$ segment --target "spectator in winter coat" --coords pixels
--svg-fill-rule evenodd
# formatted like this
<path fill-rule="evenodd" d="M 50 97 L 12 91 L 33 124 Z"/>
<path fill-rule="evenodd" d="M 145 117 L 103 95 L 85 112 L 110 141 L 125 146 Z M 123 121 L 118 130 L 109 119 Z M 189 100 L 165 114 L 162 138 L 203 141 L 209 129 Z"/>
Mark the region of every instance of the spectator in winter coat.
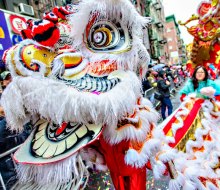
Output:
<path fill-rule="evenodd" d="M 152 87 L 148 79 L 148 78 L 150 74 L 148 71 L 146 74 L 146 76 L 142 81 L 142 86 L 143 92 L 144 92 L 149 89 L 152 88 Z"/>
<path fill-rule="evenodd" d="M 160 99 L 161 103 L 161 114 L 163 119 L 167 118 L 166 117 L 165 112 L 166 114 L 166 107 L 168 110 L 168 114 L 169 116 L 172 112 L 173 107 L 170 99 L 170 93 L 169 86 L 170 88 L 170 83 L 166 78 L 166 74 L 165 72 L 161 70 L 158 74 L 158 76 L 157 87 L 159 92 L 162 96 L 161 101 Z"/>
<path fill-rule="evenodd" d="M 211 88 L 214 89 L 213 93 L 213 97 L 215 96 L 216 99 L 220 100 L 220 86 L 214 81 L 209 79 L 209 76 L 208 71 L 205 67 L 201 66 L 198 66 L 194 71 L 191 79 L 189 79 L 189 80 L 180 92 L 181 98 L 179 99 L 183 100 L 185 96 L 190 95 L 188 94 L 194 93 L 198 98 L 202 98 L 207 99 L 211 97 L 206 95 L 204 95 L 211 91 L 210 90 Z M 204 91 L 206 88 L 207 93 L 204 93 Z M 208 89 L 205 87 L 209 87 Z"/>

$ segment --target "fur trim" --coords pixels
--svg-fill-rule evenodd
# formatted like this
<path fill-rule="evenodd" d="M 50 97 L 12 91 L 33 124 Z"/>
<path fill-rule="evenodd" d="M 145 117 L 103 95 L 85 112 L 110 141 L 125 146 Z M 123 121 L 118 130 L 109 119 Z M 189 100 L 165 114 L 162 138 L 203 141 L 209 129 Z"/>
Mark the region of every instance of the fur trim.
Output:
<path fill-rule="evenodd" d="M 219 190 L 218 186 L 217 188 L 216 185 L 215 185 L 211 182 L 206 182 L 207 189 L 214 190 Z"/>
<path fill-rule="evenodd" d="M 149 157 L 145 154 L 140 154 L 135 150 L 133 149 L 129 149 L 126 154 L 124 160 L 125 158 L 125 162 L 127 165 L 131 165 L 132 167 L 141 168 L 148 162 Z"/>
<path fill-rule="evenodd" d="M 162 175 L 163 176 L 166 170 L 166 165 L 164 164 L 162 163 L 164 162 L 158 161 L 153 165 L 153 174 L 155 178 L 155 179 L 159 179 Z"/>
<path fill-rule="evenodd" d="M 35 190 L 39 188 L 42 189 L 47 186 L 50 189 L 57 189 L 64 188 L 64 189 L 69 186 L 73 186 L 77 189 L 82 185 L 82 181 L 85 180 L 86 183 L 89 176 L 89 173 L 82 160 L 80 156 L 76 154 L 73 155 L 73 156 L 57 163 L 50 164 L 38 166 L 31 165 L 27 165 L 19 164 L 16 169 L 19 180 L 19 184 L 16 184 L 16 189 L 27 189 L 31 190 L 35 189 Z"/>
<path fill-rule="evenodd" d="M 169 185 L 169 190 L 181 190 L 181 188 L 183 185 L 185 181 L 185 180 L 184 176 L 180 173 L 178 171 L 178 175 L 177 178 L 173 179 L 170 180 Z"/>
<path fill-rule="evenodd" d="M 201 127 L 197 128 L 194 134 L 196 140 L 189 140 L 186 144 L 186 153 L 178 152 L 174 160 L 174 164 L 177 171 L 182 173 L 185 177 L 186 181 L 183 187 L 185 189 L 199 189 L 199 190 L 216 188 L 212 183 L 207 182 L 206 185 L 207 187 L 204 187 L 199 178 L 200 177 L 211 179 L 217 179 L 220 177 L 218 171 L 213 169 L 219 162 L 220 153 L 219 155 L 220 148 L 218 147 L 219 142 L 219 138 L 220 130 L 218 125 L 219 121 L 219 117 L 213 117 L 211 114 L 219 115 L 219 111 L 215 112 L 213 110 L 214 106 L 209 100 L 205 100 L 202 106 L 201 110 L 204 116 L 201 120 Z M 205 140 L 203 136 L 209 135 L 211 140 Z M 200 148 L 203 147 L 203 151 L 195 151 L 194 147 L 195 148 Z M 208 188 L 208 183 L 210 184 Z"/>
<path fill-rule="evenodd" d="M 127 72 L 125 77 L 111 90 L 105 93 L 98 95 L 86 92 L 80 92 L 73 88 L 59 82 L 46 78 L 40 79 L 36 77 L 24 77 L 26 78 L 18 77 L 14 78 L 10 85 L 5 90 L 2 95 L 2 105 L 4 108 L 8 124 L 14 129 L 18 129 L 22 128 L 23 124 L 22 122 L 26 115 L 24 114 L 27 112 L 34 116 L 37 112 L 42 117 L 52 121 L 55 123 L 60 124 L 64 121 L 68 122 L 70 121 L 86 123 L 90 123 L 107 125 L 109 127 L 116 127 L 118 120 L 122 119 L 127 113 L 131 114 L 135 107 L 136 101 L 140 95 L 140 81 L 133 72 Z"/>
<path fill-rule="evenodd" d="M 139 108 L 135 109 L 137 110 L 136 118 L 133 118 L 133 122 L 138 123 L 140 119 L 141 123 L 141 127 L 137 128 L 131 124 L 127 124 L 126 127 L 122 127 L 122 129 L 117 130 L 117 128 L 109 127 L 104 128 L 103 135 L 106 141 L 110 143 L 111 144 L 116 144 L 122 141 L 123 140 L 130 140 L 134 141 L 141 142 L 145 141 L 147 135 L 150 131 L 150 128 L 153 123 L 156 123 L 158 116 L 158 115 L 154 109 L 152 108 L 143 109 L 139 110 Z M 130 120 L 132 119 L 128 117 L 124 119 Z M 137 106 L 140 107 L 142 106 Z"/>
<path fill-rule="evenodd" d="M 16 82 L 11 82 L 7 87 L 2 95 L 1 101 L 1 105 L 2 105 L 4 109 L 7 122 L 7 124 L 13 132 L 14 130 L 19 132 L 23 130 L 23 127 L 26 122 L 27 118 L 28 118 L 28 114 L 26 114 L 24 106 L 23 107 L 24 103 L 23 99 L 22 94 L 19 87 Z M 7 94 L 5 95 L 7 99 L 7 101 L 4 97 L 4 94 Z M 6 111 L 9 109 L 11 111 Z M 14 101 L 15 99 L 16 96 L 16 101 Z"/>
<path fill-rule="evenodd" d="M 191 181 L 187 180 L 186 180 L 183 186 L 182 190 L 196 190 L 197 188 L 196 189 L 196 184 Z"/>
<path fill-rule="evenodd" d="M 176 150 L 169 147 L 165 145 L 163 145 L 162 148 L 161 152 L 159 152 L 159 161 L 160 159 L 163 163 L 167 163 L 169 161 L 174 160 L 172 159 L 176 158 L 177 154 L 177 151 Z"/>
<path fill-rule="evenodd" d="M 74 49 L 80 49 L 85 56 L 89 58 L 91 63 L 94 63 L 100 60 L 109 60 L 116 61 L 119 69 L 128 69 L 133 71 L 137 71 L 138 65 L 141 67 L 141 64 L 151 61 L 149 55 L 143 44 L 143 40 L 140 38 L 143 34 L 143 28 L 150 22 L 150 18 L 145 18 L 139 15 L 132 4 L 126 0 L 119 0 L 115 1 L 109 0 L 83 0 L 79 5 L 79 11 L 71 16 L 70 22 L 73 23 L 72 30 L 72 36 L 74 40 Z M 132 39 L 132 47 L 130 51 L 122 53 L 120 53 L 120 56 L 112 54 L 106 53 L 98 53 L 96 54 L 88 50 L 84 42 L 83 36 L 87 25 L 89 21 L 93 16 L 96 16 L 98 20 L 109 19 L 113 18 L 131 31 Z M 80 22 L 77 21 L 80 19 Z"/>
<path fill-rule="evenodd" d="M 154 156 L 156 153 L 156 152 L 160 150 L 160 140 L 158 139 L 150 139 L 150 140 L 146 142 L 141 150 L 141 152 L 137 152 L 137 151 L 133 149 L 129 149 L 125 155 L 125 163 L 134 167 L 139 168 L 143 167 L 149 160 L 149 158 Z"/>

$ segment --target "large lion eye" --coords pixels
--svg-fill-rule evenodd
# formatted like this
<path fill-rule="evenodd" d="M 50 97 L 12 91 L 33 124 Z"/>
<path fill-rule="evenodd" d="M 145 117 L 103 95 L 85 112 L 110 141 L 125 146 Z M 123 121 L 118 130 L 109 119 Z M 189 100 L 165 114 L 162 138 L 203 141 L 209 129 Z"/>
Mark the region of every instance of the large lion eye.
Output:
<path fill-rule="evenodd" d="M 107 28 L 101 28 L 96 31 L 95 32 L 93 36 L 94 44 L 94 46 L 98 47 L 107 46 L 109 45 L 112 40 L 112 35 L 111 31 Z"/>
<path fill-rule="evenodd" d="M 131 40 L 132 40 L 130 32 L 126 27 L 123 28 L 119 22 L 113 22 L 105 20 L 95 22 L 89 29 L 89 33 L 88 36 L 84 35 L 85 42 L 90 50 L 96 52 L 104 52 L 115 53 L 119 52 L 119 53 L 128 51 L 131 47 Z"/>

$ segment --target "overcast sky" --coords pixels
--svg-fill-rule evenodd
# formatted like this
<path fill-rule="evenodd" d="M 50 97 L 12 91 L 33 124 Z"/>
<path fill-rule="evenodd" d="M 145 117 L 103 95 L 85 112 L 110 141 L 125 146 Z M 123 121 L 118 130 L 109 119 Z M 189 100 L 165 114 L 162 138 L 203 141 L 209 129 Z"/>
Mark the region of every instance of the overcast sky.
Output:
<path fill-rule="evenodd" d="M 184 21 L 188 20 L 191 16 L 193 14 L 197 14 L 197 10 L 198 6 L 202 1 L 203 0 L 162 0 L 163 2 L 165 12 L 165 16 L 168 16 L 174 14 L 176 18 L 177 23 L 179 20 Z M 181 32 L 181 36 L 185 43 L 186 44 L 191 43 L 193 39 L 193 37 L 189 34 L 184 26 L 179 26 Z M 205 0 L 207 1 L 209 0 Z"/>

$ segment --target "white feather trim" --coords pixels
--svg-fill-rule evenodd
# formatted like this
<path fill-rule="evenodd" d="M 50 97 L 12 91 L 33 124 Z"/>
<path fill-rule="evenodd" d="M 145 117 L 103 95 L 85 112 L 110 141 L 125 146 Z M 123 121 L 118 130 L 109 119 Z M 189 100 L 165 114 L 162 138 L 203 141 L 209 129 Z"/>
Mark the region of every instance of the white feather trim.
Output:
<path fill-rule="evenodd" d="M 26 183 L 30 182 L 32 183 L 32 187 L 35 186 L 39 188 L 41 188 L 45 186 L 52 187 L 55 189 L 59 187 L 64 187 L 69 185 L 73 185 L 77 189 L 81 184 L 83 179 L 85 178 L 85 179 L 89 177 L 89 173 L 87 170 L 85 165 L 84 165 L 80 156 L 76 154 L 73 155 L 73 156 L 57 163 L 50 164 L 44 165 L 31 165 L 19 164 L 16 169 L 19 180 L 19 184 L 23 187 Z"/>
<path fill-rule="evenodd" d="M 182 190 L 196 190 L 197 189 L 196 184 L 191 181 L 187 180 L 186 180 L 183 186 Z"/>
<path fill-rule="evenodd" d="M 180 173 L 178 171 L 178 175 L 177 178 L 173 179 L 170 180 L 169 185 L 169 190 L 181 190 L 181 188 L 184 184 L 185 180 L 184 176 Z"/>
<path fill-rule="evenodd" d="M 126 154 L 124 160 L 125 158 L 125 162 L 127 165 L 131 165 L 132 167 L 141 168 L 148 162 L 149 157 L 145 154 L 139 154 L 136 150 L 132 149 L 129 149 Z"/>
<path fill-rule="evenodd" d="M 113 127 L 117 125 L 118 120 L 122 119 L 127 113 L 131 114 L 135 107 L 138 97 L 140 97 L 140 81 L 133 72 L 127 72 L 127 77 L 123 78 L 113 89 L 108 92 L 98 95 L 86 92 L 80 92 L 73 88 L 59 82 L 46 78 L 38 79 L 40 78 L 27 77 L 23 78 L 19 77 L 14 78 L 9 87 L 4 90 L 2 97 L 2 105 L 4 108 L 7 120 L 13 129 L 22 128 L 22 122 L 18 123 L 19 119 L 25 118 L 25 110 L 31 114 L 39 113 L 41 117 L 51 120 L 55 123 L 60 124 L 64 121 L 68 122 L 69 121 L 87 123 L 92 122 L 96 124 L 105 124 L 109 127 Z"/>
<path fill-rule="evenodd" d="M 155 155 L 160 149 L 161 143 L 159 139 L 150 139 L 150 140 L 144 143 L 143 147 L 140 152 L 137 152 L 137 151 L 133 149 L 129 149 L 125 155 L 125 163 L 134 167 L 140 168 L 142 167 L 148 162 L 149 158 L 155 156 Z"/>
<path fill-rule="evenodd" d="M 176 157 L 177 153 L 178 152 L 174 149 L 170 149 L 172 148 L 168 149 L 166 152 L 165 150 L 163 154 L 162 152 L 159 156 L 159 160 L 160 160 L 165 163 L 172 160 Z"/>
<path fill-rule="evenodd" d="M 11 82 L 4 91 L 4 93 L 2 94 L 1 103 L 1 104 L 4 108 L 5 116 L 6 116 L 7 124 L 10 128 L 12 130 L 19 131 L 19 132 L 23 130 L 23 125 L 25 124 L 28 117 L 28 116 L 25 112 L 23 97 L 19 87 L 17 84 L 18 83 Z M 3 94 L 8 94 L 6 96 L 7 100 L 5 100 L 4 96 L 6 95 Z"/>
<path fill-rule="evenodd" d="M 162 176 L 163 176 L 166 170 L 166 165 L 161 162 L 162 161 L 156 161 L 158 162 L 154 163 L 153 168 L 153 174 L 156 180 L 157 179 L 158 179 Z"/>
<path fill-rule="evenodd" d="M 219 190 L 219 188 L 214 185 L 214 184 L 210 182 L 206 182 L 207 189 L 210 190 Z"/>
<path fill-rule="evenodd" d="M 150 127 L 152 124 L 157 122 L 158 114 L 153 108 L 148 108 L 148 111 L 143 109 L 141 110 L 140 111 L 137 107 L 137 112 L 136 116 L 133 120 L 129 118 L 125 118 L 128 120 L 138 123 L 140 119 L 141 123 L 141 127 L 139 128 L 135 128 L 135 126 L 131 124 L 126 124 L 126 127 L 122 127 L 122 129 L 112 128 L 114 127 L 108 127 L 104 128 L 103 135 L 106 141 L 110 143 L 111 144 L 116 144 L 122 141 L 123 140 L 131 140 L 139 142 L 143 142 L 146 139 L 147 135 L 150 131 Z"/>

